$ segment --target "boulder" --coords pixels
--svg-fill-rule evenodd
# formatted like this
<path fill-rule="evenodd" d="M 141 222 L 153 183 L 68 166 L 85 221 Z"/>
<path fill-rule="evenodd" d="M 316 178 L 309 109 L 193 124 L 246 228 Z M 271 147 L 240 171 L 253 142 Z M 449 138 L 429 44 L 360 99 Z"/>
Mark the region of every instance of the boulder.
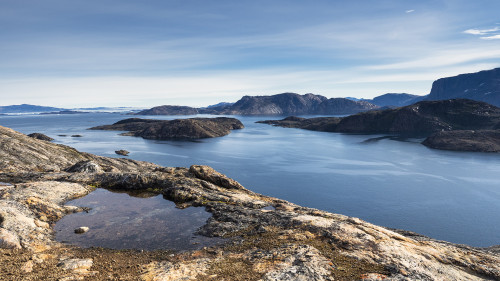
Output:
<path fill-rule="evenodd" d="M 67 172 L 76 173 L 100 173 L 104 172 L 100 165 L 90 160 L 85 160 L 87 161 L 81 161 L 75 164 L 66 170 Z"/>
<path fill-rule="evenodd" d="M 5 229 L 1 228 L 0 229 L 0 248 L 7 249 L 21 249 L 21 247 L 19 239 L 15 234 Z"/>
<path fill-rule="evenodd" d="M 130 152 L 126 150 L 120 149 L 122 150 L 118 150 L 114 152 L 119 155 L 128 156 L 128 155 Z"/>
<path fill-rule="evenodd" d="M 39 133 L 31 133 L 33 134 L 29 134 L 28 136 L 39 140 L 49 141 L 53 141 L 54 139 L 50 137 L 49 137 L 46 135 Z"/>

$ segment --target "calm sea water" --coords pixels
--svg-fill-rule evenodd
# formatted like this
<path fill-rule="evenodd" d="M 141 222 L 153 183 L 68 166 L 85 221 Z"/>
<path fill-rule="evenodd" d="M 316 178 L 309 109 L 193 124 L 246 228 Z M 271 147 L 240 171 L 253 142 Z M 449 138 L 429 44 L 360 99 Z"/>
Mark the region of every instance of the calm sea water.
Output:
<path fill-rule="evenodd" d="M 247 188 L 259 193 L 284 199 L 301 205 L 361 218 L 378 225 L 414 231 L 438 239 L 477 246 L 487 246 L 500 244 L 500 154 L 494 154 L 440 151 L 429 149 L 419 143 L 420 139 L 402 141 L 387 139 L 376 139 L 379 135 L 353 135 L 280 128 L 253 122 L 265 119 L 278 119 L 282 117 L 237 117 L 246 125 L 245 129 L 233 131 L 230 135 L 224 137 L 197 141 L 156 141 L 133 137 L 119 136 L 118 132 L 85 130 L 92 126 L 108 124 L 130 117 L 118 114 L 92 113 L 93 114 L 26 116 L 0 116 L 0 124 L 25 133 L 40 132 L 55 138 L 55 142 L 72 146 L 82 151 L 110 157 L 120 157 L 113 152 L 121 148 L 130 151 L 130 158 L 148 161 L 167 166 L 179 166 L 188 167 L 193 164 L 206 164 L 237 180 Z M 178 117 L 154 117 L 158 119 L 185 118 Z M 81 138 L 69 137 L 79 133 Z"/>

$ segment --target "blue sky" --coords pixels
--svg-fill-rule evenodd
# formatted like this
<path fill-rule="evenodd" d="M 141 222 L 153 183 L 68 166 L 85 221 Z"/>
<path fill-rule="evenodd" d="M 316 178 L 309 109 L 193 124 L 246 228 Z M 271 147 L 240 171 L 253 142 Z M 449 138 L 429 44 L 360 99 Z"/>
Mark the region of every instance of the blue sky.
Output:
<path fill-rule="evenodd" d="M 348 97 L 369 98 L 389 92 L 403 92 L 422 95 L 429 93 L 433 81 L 442 77 L 500 67 L 500 0 L 427 0 L 417 1 L 395 0 L 319 1 L 277 0 L 230 1 L 110 0 L 1 0 L 0 5 L 0 105 L 26 103 L 69 107 L 92 106 L 133 106 L 146 107 L 164 104 L 202 106 L 224 101 L 235 101 L 244 95 L 269 95 L 283 92 L 312 93 L 333 97 Z"/>

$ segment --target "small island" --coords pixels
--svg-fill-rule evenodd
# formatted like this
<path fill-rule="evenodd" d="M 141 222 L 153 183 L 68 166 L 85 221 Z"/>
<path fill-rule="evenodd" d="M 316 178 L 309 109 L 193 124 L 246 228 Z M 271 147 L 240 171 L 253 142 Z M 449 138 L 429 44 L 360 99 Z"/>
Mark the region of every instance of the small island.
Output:
<path fill-rule="evenodd" d="M 229 134 L 232 130 L 245 128 L 239 120 L 234 118 L 219 117 L 217 118 L 192 118 L 186 119 L 164 120 L 145 119 L 137 118 L 131 118 L 119 121 L 111 125 L 106 125 L 89 128 L 92 130 L 104 130 L 129 131 L 121 135 L 130 136 L 135 136 L 147 139 L 164 140 L 173 140 L 194 139 L 211 138 L 224 136 Z"/>

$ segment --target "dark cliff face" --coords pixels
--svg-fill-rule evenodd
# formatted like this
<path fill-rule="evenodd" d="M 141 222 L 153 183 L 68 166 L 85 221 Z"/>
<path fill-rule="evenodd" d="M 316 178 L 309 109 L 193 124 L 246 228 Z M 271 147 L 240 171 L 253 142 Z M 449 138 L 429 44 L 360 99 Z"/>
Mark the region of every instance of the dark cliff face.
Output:
<path fill-rule="evenodd" d="M 300 119 L 289 118 L 279 121 L 267 121 L 262 123 L 272 124 L 279 126 L 292 127 L 322 131 L 354 133 L 398 133 L 425 136 L 437 131 L 464 130 L 495 129 L 499 127 L 500 119 L 500 108 L 482 102 L 460 99 L 458 100 L 432 101 L 424 101 L 408 106 L 399 108 L 376 111 L 369 111 L 341 118 L 322 118 Z"/>
<path fill-rule="evenodd" d="M 190 107 L 186 106 L 180 106 L 164 105 L 162 106 L 154 107 L 150 109 L 141 111 L 137 113 L 133 114 L 136 115 L 194 115 L 198 114 L 198 110 L 195 108 Z"/>
<path fill-rule="evenodd" d="M 342 98 L 328 99 L 324 96 L 311 94 L 300 95 L 292 93 L 286 93 L 270 96 L 245 96 L 233 105 L 218 112 L 220 114 L 249 115 L 297 115 L 320 114 L 337 115 L 346 114 L 350 114 L 373 109 L 378 107 L 369 103 L 361 101 L 354 101 Z"/>
<path fill-rule="evenodd" d="M 468 74 L 462 74 L 454 77 L 442 78 L 437 80 L 433 83 L 431 92 L 427 98 L 427 100 L 437 100 L 463 98 L 486 102 L 500 107 L 500 68 Z"/>
<path fill-rule="evenodd" d="M 228 135 L 231 130 L 244 128 L 243 124 L 238 119 L 232 118 L 218 117 L 220 118 L 198 118 L 167 120 L 156 120 L 133 118 L 122 120 L 111 125 L 107 125 L 89 128 L 95 130 L 109 130 L 128 131 L 130 132 L 123 135 L 128 135 L 141 137 L 148 139 L 168 140 L 173 139 L 196 139 L 218 137 Z"/>

